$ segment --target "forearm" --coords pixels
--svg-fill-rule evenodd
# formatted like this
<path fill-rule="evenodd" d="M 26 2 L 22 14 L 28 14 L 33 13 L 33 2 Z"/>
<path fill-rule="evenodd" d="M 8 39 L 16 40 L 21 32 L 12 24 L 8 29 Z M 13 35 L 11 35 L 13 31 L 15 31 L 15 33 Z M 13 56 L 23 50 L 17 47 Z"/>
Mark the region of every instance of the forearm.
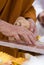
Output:
<path fill-rule="evenodd" d="M 0 20 L 0 32 L 3 32 L 6 27 L 6 29 L 11 26 L 10 25 L 12 26 L 13 25 L 6 22 L 2 20 Z"/>

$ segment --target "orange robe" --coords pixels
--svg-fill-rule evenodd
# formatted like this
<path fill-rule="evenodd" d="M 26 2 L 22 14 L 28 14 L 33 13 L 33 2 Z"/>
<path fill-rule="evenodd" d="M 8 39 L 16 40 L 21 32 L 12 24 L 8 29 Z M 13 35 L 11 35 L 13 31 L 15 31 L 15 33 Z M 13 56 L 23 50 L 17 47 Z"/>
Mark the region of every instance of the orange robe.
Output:
<path fill-rule="evenodd" d="M 27 18 L 32 18 L 35 22 L 36 18 L 36 13 L 33 7 L 32 8 L 32 4 L 34 0 L 0 0 L 0 19 L 4 20 L 9 23 L 14 24 L 15 20 L 20 16 Z M 0 50 L 6 51 L 7 52 L 13 55 L 15 55 L 12 53 L 16 53 L 16 50 L 15 50 L 8 48 L 7 49 L 2 47 L 0 47 Z M 0 33 L 0 40 L 3 40 L 4 38 L 4 40 L 8 37 L 6 37 Z M 19 54 L 22 54 L 22 53 L 19 52 Z M 9 51 L 8 52 L 8 50 L 9 50 Z M 21 55 L 19 55 L 19 56 L 20 56 Z"/>
<path fill-rule="evenodd" d="M 33 9 L 32 4 L 34 0 L 0 0 L 0 19 L 2 19 L 9 22 L 10 23 L 14 23 L 16 19 L 20 16 L 22 16 L 26 18 L 27 17 L 29 17 L 35 20 L 36 20 L 36 16 L 34 8 Z"/>

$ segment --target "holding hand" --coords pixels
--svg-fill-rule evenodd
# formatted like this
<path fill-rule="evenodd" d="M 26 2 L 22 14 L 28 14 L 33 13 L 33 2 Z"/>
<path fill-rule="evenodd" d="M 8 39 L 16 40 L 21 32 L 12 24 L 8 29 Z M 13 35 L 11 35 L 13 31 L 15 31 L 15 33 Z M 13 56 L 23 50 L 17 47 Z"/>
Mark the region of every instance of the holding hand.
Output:
<path fill-rule="evenodd" d="M 13 24 L 15 25 L 22 26 L 26 28 L 33 33 L 33 34 L 35 38 L 35 40 L 38 34 L 37 33 L 36 23 L 31 19 L 26 19 L 23 17 L 18 17 L 15 23 Z"/>
<path fill-rule="evenodd" d="M 5 22 L 5 21 L 0 20 L 0 33 L 1 31 L 3 35 L 4 34 L 6 36 L 10 37 L 14 37 L 16 40 L 16 42 L 28 44 L 33 44 L 37 41 L 35 41 L 35 38 L 33 34 L 33 33 L 26 28 L 22 26 L 13 25 Z M 20 35 L 24 40 L 23 42 L 20 37 Z"/>

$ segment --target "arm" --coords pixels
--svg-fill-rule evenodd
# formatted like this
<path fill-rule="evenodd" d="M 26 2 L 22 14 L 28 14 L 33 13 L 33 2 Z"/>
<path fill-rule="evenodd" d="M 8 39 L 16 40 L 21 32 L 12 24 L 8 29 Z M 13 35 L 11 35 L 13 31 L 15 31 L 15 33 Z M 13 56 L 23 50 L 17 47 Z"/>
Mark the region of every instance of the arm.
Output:
<path fill-rule="evenodd" d="M 0 20 L 0 32 L 6 36 L 10 36 L 11 34 L 8 35 L 8 32 L 9 34 L 12 29 L 12 24 L 10 24 L 2 20 Z M 9 32 L 9 30 L 10 30 L 10 31 Z"/>
<path fill-rule="evenodd" d="M 35 38 L 34 38 L 33 33 L 25 28 L 21 26 L 14 26 L 12 24 L 7 23 L 5 21 L 0 20 L 0 31 L 4 35 L 9 37 L 14 37 L 15 41 L 19 43 L 32 44 L 33 43 L 34 44 L 35 43 Z M 24 40 L 21 40 L 20 36 L 24 38 Z M 31 42 L 32 39 L 32 42 Z M 20 36 L 19 36 L 20 35 Z M 31 40 L 30 40 L 31 39 Z"/>

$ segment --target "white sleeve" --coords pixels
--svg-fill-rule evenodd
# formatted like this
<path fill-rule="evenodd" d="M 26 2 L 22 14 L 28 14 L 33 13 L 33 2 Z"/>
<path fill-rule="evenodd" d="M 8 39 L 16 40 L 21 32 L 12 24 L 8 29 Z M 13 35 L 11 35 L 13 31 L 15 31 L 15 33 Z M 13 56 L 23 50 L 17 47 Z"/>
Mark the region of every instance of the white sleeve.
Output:
<path fill-rule="evenodd" d="M 33 7 L 35 8 L 36 12 L 36 17 L 39 16 L 37 15 L 43 11 L 43 10 L 41 2 L 43 0 L 35 0 L 34 4 L 33 2 Z"/>

